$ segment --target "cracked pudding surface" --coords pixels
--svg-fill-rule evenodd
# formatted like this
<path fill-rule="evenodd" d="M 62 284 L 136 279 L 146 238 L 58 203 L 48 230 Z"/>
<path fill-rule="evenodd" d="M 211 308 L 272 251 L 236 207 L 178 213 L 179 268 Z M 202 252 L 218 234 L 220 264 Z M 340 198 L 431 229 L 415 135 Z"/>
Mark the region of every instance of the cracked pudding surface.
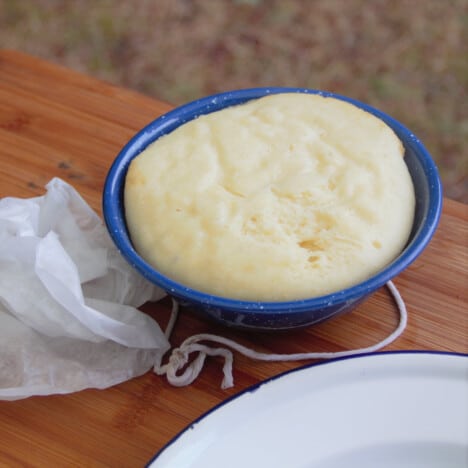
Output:
<path fill-rule="evenodd" d="M 404 160 L 403 147 L 397 136 L 383 121 L 351 104 L 335 98 L 303 93 L 282 93 L 261 98 L 198 117 L 152 143 L 131 162 L 126 179 L 124 197 L 126 221 L 134 247 L 145 260 L 166 276 L 187 286 L 214 295 L 242 300 L 269 301 L 293 300 L 325 295 L 356 284 L 370 277 L 398 256 L 407 242 L 413 223 L 415 199 L 412 181 Z"/>

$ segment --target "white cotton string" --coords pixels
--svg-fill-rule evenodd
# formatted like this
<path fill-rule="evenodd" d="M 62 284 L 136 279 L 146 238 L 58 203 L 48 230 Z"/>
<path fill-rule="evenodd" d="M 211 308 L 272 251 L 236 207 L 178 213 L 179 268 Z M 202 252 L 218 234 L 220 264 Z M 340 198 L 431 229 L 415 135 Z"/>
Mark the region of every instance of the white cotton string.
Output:
<path fill-rule="evenodd" d="M 164 332 L 166 338 L 169 342 L 174 327 L 178 317 L 178 304 L 173 298 L 172 303 L 172 308 L 170 317 L 168 323 Z M 158 351 L 156 354 L 154 370 L 159 375 L 163 375 L 166 371 L 162 372 L 162 374 L 158 373 L 158 369 L 163 369 L 162 363 L 162 359 L 165 352 Z"/>
<path fill-rule="evenodd" d="M 165 333 L 166 338 L 169 340 L 176 322 L 178 315 L 178 304 L 173 298 L 172 303 L 172 308 L 170 317 L 164 333 Z"/>
<path fill-rule="evenodd" d="M 230 348 L 252 359 L 266 361 L 296 361 L 312 359 L 328 359 L 354 355 L 364 353 L 374 352 L 390 344 L 402 334 L 407 324 L 407 310 L 404 302 L 398 290 L 391 280 L 385 284 L 392 295 L 399 312 L 399 323 L 395 330 L 387 337 L 374 345 L 357 349 L 337 352 L 313 352 L 286 354 L 263 353 L 248 348 L 230 339 L 215 335 L 205 333 L 194 335 L 188 338 L 177 348 L 173 349 L 168 361 L 165 365 L 161 364 L 161 356 L 157 361 L 154 367 L 155 374 L 166 375 L 169 383 L 175 386 L 185 386 L 191 384 L 198 376 L 202 369 L 207 356 L 220 356 L 224 358 L 223 372 L 224 376 L 221 386 L 224 389 L 234 386 L 232 371 L 233 363 L 233 354 L 228 348 L 213 348 L 199 342 L 210 342 L 220 344 Z M 176 320 L 178 308 L 176 301 L 173 301 L 173 307 L 169 324 L 165 332 L 167 337 L 169 338 Z M 189 363 L 189 355 L 198 351 L 196 358 Z M 185 370 L 178 374 L 183 369 Z"/>

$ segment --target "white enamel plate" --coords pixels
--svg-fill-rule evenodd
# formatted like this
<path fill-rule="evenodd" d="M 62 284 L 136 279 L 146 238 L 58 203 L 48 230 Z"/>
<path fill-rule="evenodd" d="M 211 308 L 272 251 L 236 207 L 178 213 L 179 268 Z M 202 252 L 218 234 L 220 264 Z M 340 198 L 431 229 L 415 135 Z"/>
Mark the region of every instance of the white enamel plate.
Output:
<path fill-rule="evenodd" d="M 239 394 L 206 414 L 186 429 L 161 450 L 150 463 L 150 467 L 230 468 L 265 467 L 297 468 L 316 467 L 324 468 L 349 467 L 369 468 L 382 467 L 445 467 L 468 468 L 468 355 L 430 352 L 387 352 L 335 360 L 301 368 L 279 376 Z"/>

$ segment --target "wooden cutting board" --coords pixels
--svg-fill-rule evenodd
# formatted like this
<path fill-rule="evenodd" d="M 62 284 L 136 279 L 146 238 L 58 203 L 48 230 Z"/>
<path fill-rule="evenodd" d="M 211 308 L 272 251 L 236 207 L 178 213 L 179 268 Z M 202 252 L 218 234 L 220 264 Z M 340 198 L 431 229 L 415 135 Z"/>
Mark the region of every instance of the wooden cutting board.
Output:
<path fill-rule="evenodd" d="M 120 149 L 136 131 L 172 107 L 168 104 L 103 82 L 18 52 L 0 51 L 0 196 L 31 197 L 44 194 L 44 185 L 55 175 L 71 183 L 97 212 L 101 213 L 101 194 L 106 173 Z M 14 402 L 0 402 L 0 466 L 103 466 L 128 467 L 141 466 L 179 431 L 204 412 L 232 395 L 264 379 L 297 367 L 305 363 L 257 362 L 236 354 L 234 366 L 235 388 L 221 391 L 221 361 L 209 358 L 199 379 L 189 387 L 173 388 L 162 378 L 151 373 L 105 390 L 90 389 L 73 394 L 31 398 Z M 468 206 L 446 199 L 440 226 L 430 245 L 415 263 L 394 280 L 408 306 L 409 318 L 408 326 L 402 337 L 384 350 L 422 349 L 468 353 Z M 206 332 L 220 334 L 261 351 L 280 353 L 296 353 L 310 351 L 337 351 L 369 345 L 385 337 L 397 324 L 398 317 L 388 291 L 384 287 L 353 312 L 306 329 L 284 333 L 247 333 L 227 329 L 183 311 L 172 338 L 174 344 L 195 333 Z M 169 300 L 158 304 L 147 304 L 143 309 L 165 325 L 169 314 Z"/>

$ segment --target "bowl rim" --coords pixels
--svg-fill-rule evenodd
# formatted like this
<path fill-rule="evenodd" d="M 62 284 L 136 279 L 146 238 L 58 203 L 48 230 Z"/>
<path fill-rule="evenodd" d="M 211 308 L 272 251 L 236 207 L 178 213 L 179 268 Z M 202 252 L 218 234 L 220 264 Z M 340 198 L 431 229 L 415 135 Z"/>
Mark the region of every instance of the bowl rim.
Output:
<path fill-rule="evenodd" d="M 102 203 L 104 219 L 109 233 L 115 245 L 126 260 L 141 274 L 148 280 L 165 290 L 168 294 L 205 307 L 233 310 L 251 311 L 260 314 L 280 313 L 286 311 L 290 314 L 352 302 L 377 290 L 408 267 L 422 252 L 430 241 L 439 223 L 442 207 L 442 188 L 437 168 L 429 153 L 420 140 L 405 126 L 389 115 L 367 104 L 352 98 L 328 91 L 306 88 L 278 87 L 259 87 L 227 91 L 207 96 L 177 107 L 160 116 L 138 131 L 121 150 L 113 161 L 105 180 Z M 131 160 L 158 138 L 200 115 L 209 113 L 254 99 L 277 93 L 300 93 L 313 94 L 339 99 L 352 104 L 372 114 L 387 123 L 404 142 L 405 146 L 411 146 L 428 180 L 430 201 L 427 213 L 418 230 L 399 256 L 371 277 L 359 283 L 338 291 L 315 297 L 284 301 L 260 301 L 236 299 L 214 295 L 186 286 L 157 271 L 139 255 L 133 247 L 126 225 L 122 197 L 126 174 Z"/>

